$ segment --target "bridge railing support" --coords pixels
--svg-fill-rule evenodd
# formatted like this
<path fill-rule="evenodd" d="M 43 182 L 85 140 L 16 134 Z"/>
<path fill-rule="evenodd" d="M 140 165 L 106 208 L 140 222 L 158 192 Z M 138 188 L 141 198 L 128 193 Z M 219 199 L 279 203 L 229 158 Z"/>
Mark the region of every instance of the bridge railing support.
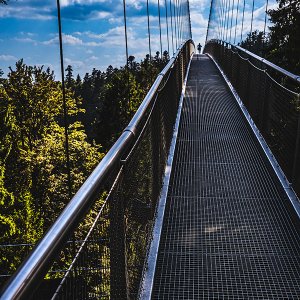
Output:
<path fill-rule="evenodd" d="M 289 72 L 258 56 L 240 47 L 216 40 L 210 40 L 205 47 L 204 52 L 209 53 L 218 63 L 222 68 L 234 87 L 247 109 L 275 156 L 290 183 L 300 197 L 300 160 L 299 156 L 300 146 L 300 77 Z"/>
<path fill-rule="evenodd" d="M 178 108 L 182 85 L 194 47 L 193 41 L 189 40 L 180 46 L 176 53 L 158 76 L 136 113 L 117 141 L 102 160 L 26 260 L 7 284 L 1 295 L 1 299 L 41 299 L 41 288 L 49 283 L 50 288 L 43 293 L 43 299 L 128 299 L 136 298 L 142 274 L 148 243 L 155 213 L 156 202 L 162 185 L 162 178 L 171 141 Z"/>

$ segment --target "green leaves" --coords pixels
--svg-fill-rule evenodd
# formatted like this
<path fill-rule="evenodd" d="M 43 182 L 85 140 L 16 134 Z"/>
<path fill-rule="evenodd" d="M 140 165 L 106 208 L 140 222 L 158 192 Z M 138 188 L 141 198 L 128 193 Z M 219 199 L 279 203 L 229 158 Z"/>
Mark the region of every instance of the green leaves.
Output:
<path fill-rule="evenodd" d="M 10 71 L 6 79 L 1 79 L 0 86 L 0 207 L 0 243 L 2 254 L 0 265 L 3 274 L 13 272 L 24 257 L 30 247 L 37 242 L 69 201 L 65 148 L 65 134 L 62 125 L 63 116 L 62 101 L 62 83 L 55 80 L 53 72 L 42 67 L 28 66 L 21 59 Z M 71 178 L 74 192 L 77 190 L 103 156 L 100 146 L 88 143 L 82 123 L 76 121 L 79 114 L 83 114 L 84 110 L 79 107 L 81 100 L 80 96 L 75 99 L 74 93 L 70 88 L 65 92 L 70 125 L 69 130 L 69 141 L 71 172 Z M 15 244 L 13 249 L 9 244 Z M 29 246 L 20 246 L 24 244 Z"/>
<path fill-rule="evenodd" d="M 300 2 L 297 0 L 277 0 L 280 6 L 276 9 L 270 10 L 268 12 L 270 19 L 273 24 L 270 28 L 270 50 L 267 58 L 282 67 L 296 74 L 300 74 L 300 34 L 299 36 L 300 28 Z"/>

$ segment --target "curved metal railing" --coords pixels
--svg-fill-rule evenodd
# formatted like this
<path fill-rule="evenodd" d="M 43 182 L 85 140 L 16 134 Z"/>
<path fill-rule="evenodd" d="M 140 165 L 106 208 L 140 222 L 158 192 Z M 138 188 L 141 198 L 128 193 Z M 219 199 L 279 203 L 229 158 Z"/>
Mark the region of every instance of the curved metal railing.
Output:
<path fill-rule="evenodd" d="M 152 222 L 155 215 L 155 207 L 162 183 L 162 177 L 170 143 L 184 77 L 194 47 L 194 43 L 190 40 L 183 43 L 157 78 L 126 129 L 75 195 L 55 222 L 8 283 L 0 299 L 22 299 L 99 298 L 123 299 L 129 297 L 134 297 L 137 291 Z"/>

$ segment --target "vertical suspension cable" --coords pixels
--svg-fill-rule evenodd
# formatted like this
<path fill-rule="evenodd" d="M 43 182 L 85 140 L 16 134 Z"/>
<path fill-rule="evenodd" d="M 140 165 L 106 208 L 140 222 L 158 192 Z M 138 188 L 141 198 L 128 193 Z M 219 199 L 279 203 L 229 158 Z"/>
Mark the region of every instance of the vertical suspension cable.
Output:
<path fill-rule="evenodd" d="M 268 3 L 268 0 L 266 0 L 265 16 L 264 23 L 263 37 L 265 37 L 266 26 L 267 18 Z"/>
<path fill-rule="evenodd" d="M 187 0 L 187 4 L 188 14 L 189 21 L 188 19 L 189 25 L 188 23 L 189 29 L 188 27 L 189 31 L 189 38 L 192 38 L 192 36 L 191 23 L 190 10 L 189 0 Z"/>
<path fill-rule="evenodd" d="M 235 46 L 236 39 L 237 29 L 237 25 L 239 10 L 239 6 L 240 0 L 238 0 L 238 2 L 236 12 L 236 17 L 235 28 L 234 43 L 233 43 Z"/>
<path fill-rule="evenodd" d="M 186 34 L 186 38 L 188 38 L 189 40 L 190 36 L 190 24 L 189 9 L 189 1 L 187 0 L 186 3 L 186 22 L 185 26 Z"/>
<path fill-rule="evenodd" d="M 226 24 L 227 8 L 227 1 L 229 0 L 224 0 L 224 19 L 223 23 L 224 23 L 223 29 L 224 27 L 223 32 L 223 41 L 225 41 L 226 31 Z"/>
<path fill-rule="evenodd" d="M 180 8 L 179 7 L 180 17 L 180 45 L 183 41 L 183 11 L 182 0 L 180 0 L 179 6 Z"/>
<path fill-rule="evenodd" d="M 163 52 L 161 51 L 163 51 L 162 48 L 163 50 L 162 45 L 162 35 L 161 24 L 161 20 L 160 5 L 160 0 L 158 0 L 158 9 L 159 23 L 159 27 L 160 43 L 160 51 L 161 49 L 160 55 L 162 59 Z"/>
<path fill-rule="evenodd" d="M 182 39 L 185 40 L 186 38 L 186 22 L 187 18 L 186 9 L 186 4 L 182 3 Z"/>
<path fill-rule="evenodd" d="M 69 143 L 68 126 L 69 128 L 68 119 L 68 114 L 66 100 L 65 84 L 64 65 L 64 57 L 63 52 L 62 35 L 61 14 L 60 2 L 61 1 L 57 0 L 57 10 L 58 18 L 59 38 L 60 58 L 60 62 L 62 81 L 62 86 L 63 108 L 64 121 L 65 143 L 65 147 L 66 165 L 67 169 L 68 187 L 69 198 L 71 199 L 72 197 L 72 191 L 71 172 L 70 164 L 69 147 Z"/>
<path fill-rule="evenodd" d="M 242 42 L 242 38 L 243 32 L 244 21 L 245 7 L 245 0 L 244 0 L 243 4 L 243 8 L 242 21 L 241 31 L 240 40 L 240 44 Z"/>
<path fill-rule="evenodd" d="M 220 0 L 222 1 L 221 4 L 221 38 L 220 38 L 223 42 L 224 38 L 224 31 L 225 21 L 224 23 L 225 19 L 225 0 Z"/>
<path fill-rule="evenodd" d="M 186 21 L 185 16 L 186 16 L 185 11 L 185 7 L 184 3 L 181 3 L 182 7 L 182 13 L 181 11 L 182 17 L 181 16 L 182 20 L 181 22 L 182 26 L 181 24 L 182 30 L 182 40 L 184 40 L 186 35 L 185 34 L 185 19 Z"/>
<path fill-rule="evenodd" d="M 168 55 L 170 55 L 170 48 L 169 35 L 168 20 L 168 9 L 167 0 L 164 0 L 165 4 L 165 11 L 166 23 L 167 39 L 167 43 Z"/>
<path fill-rule="evenodd" d="M 150 64 L 152 60 L 151 47 L 151 41 L 150 26 L 149 8 L 149 0 L 147 0 L 147 19 L 148 35 L 148 44 L 149 50 L 150 60 Z"/>
<path fill-rule="evenodd" d="M 180 0 L 176 0 L 176 8 L 177 24 L 177 50 L 180 44 L 180 38 L 179 34 L 180 30 L 179 17 L 179 6 L 178 1 Z"/>
<path fill-rule="evenodd" d="M 266 38 L 265 36 L 266 28 L 267 16 L 268 4 L 268 0 L 266 0 L 265 16 L 264 23 L 263 38 L 263 58 L 265 55 L 265 42 Z"/>
<path fill-rule="evenodd" d="M 231 9 L 232 10 L 231 13 L 231 17 L 230 30 L 230 34 L 229 41 L 231 44 L 232 30 L 232 26 L 233 18 L 234 4 L 234 0 L 232 0 L 232 4 Z"/>
<path fill-rule="evenodd" d="M 173 54 L 175 53 L 174 50 L 174 41 L 173 26 L 173 17 L 172 8 L 172 4 L 171 0 L 170 1 L 170 8 L 171 24 L 172 40 L 172 46 Z"/>
<path fill-rule="evenodd" d="M 212 8 L 214 0 L 211 0 L 211 4 L 210 9 L 209 16 L 207 29 L 206 36 L 205 45 L 209 40 L 209 36 L 210 26 L 212 18 Z"/>
<path fill-rule="evenodd" d="M 174 24 L 175 30 L 174 29 L 175 37 L 175 42 L 176 48 L 175 52 L 176 51 L 178 47 L 177 32 L 177 20 L 176 7 L 176 3 L 177 2 L 173 3 L 174 20 Z"/>
<path fill-rule="evenodd" d="M 223 22 L 223 36 L 222 40 L 225 41 L 226 29 L 226 18 L 227 4 L 227 0 L 225 0 L 223 1 L 224 5 L 224 9 Z"/>
<path fill-rule="evenodd" d="M 222 24 L 222 15 L 221 0 L 218 0 L 218 26 L 219 26 L 218 30 L 218 34 L 217 39 L 220 40 L 221 40 Z"/>
<path fill-rule="evenodd" d="M 123 0 L 123 11 L 124 25 L 125 41 L 126 57 L 126 66 L 128 69 L 128 40 L 127 29 L 127 25 L 126 8 L 126 0 Z"/>
<path fill-rule="evenodd" d="M 254 0 L 252 2 L 252 10 L 251 21 L 250 34 L 252 33 L 253 18 L 254 8 Z"/>
<path fill-rule="evenodd" d="M 224 26 L 224 10 L 225 12 L 224 5 L 224 0 L 218 0 L 220 1 L 221 13 L 220 12 L 221 16 L 220 25 L 221 25 L 220 34 L 220 40 L 223 40 Z"/>
<path fill-rule="evenodd" d="M 127 77 L 127 90 L 128 88 L 127 94 L 128 98 L 127 99 L 129 110 L 129 111 L 131 110 L 131 106 L 130 95 L 129 96 L 130 91 L 130 87 L 129 82 L 130 84 L 129 73 L 129 65 L 128 44 L 127 26 L 126 5 L 126 0 L 123 0 L 123 9 L 124 27 L 125 44 L 126 58 L 126 70 L 125 70 Z"/>
<path fill-rule="evenodd" d="M 178 0 L 178 16 L 179 32 L 179 45 L 180 45 L 182 40 L 181 23 L 182 20 L 181 15 L 181 0 Z"/>
<path fill-rule="evenodd" d="M 179 5 L 178 3 L 179 7 L 179 44 L 183 43 L 182 42 L 182 7 L 181 3 L 182 5 L 181 1 L 183 0 L 179 0 Z"/>
<path fill-rule="evenodd" d="M 225 40 L 227 43 L 228 33 L 229 17 L 230 0 L 227 0 L 226 3 L 226 31 Z M 229 6 L 228 4 L 229 2 Z"/>

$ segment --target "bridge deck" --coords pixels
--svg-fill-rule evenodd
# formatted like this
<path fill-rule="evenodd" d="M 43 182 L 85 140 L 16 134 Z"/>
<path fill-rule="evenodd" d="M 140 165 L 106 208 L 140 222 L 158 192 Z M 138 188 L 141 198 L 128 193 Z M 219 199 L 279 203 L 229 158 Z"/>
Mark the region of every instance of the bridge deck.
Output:
<path fill-rule="evenodd" d="M 236 102 L 214 64 L 206 56 L 194 56 L 191 67 L 181 119 L 174 160 L 157 263 L 152 296 L 153 299 L 295 299 L 300 298 L 300 244 L 299 223 L 290 207 L 289 202 L 272 169 L 241 112 Z"/>

